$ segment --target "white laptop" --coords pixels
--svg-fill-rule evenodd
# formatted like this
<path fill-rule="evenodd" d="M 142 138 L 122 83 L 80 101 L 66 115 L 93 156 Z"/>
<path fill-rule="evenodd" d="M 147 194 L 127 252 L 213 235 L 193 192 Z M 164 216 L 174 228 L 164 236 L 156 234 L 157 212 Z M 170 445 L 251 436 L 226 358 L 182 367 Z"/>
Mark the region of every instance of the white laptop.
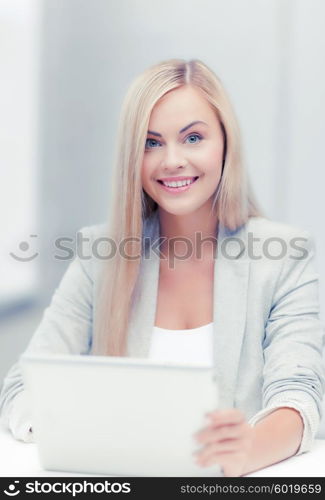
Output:
<path fill-rule="evenodd" d="M 195 464 L 192 452 L 200 447 L 193 438 L 193 434 L 206 425 L 204 414 L 217 408 L 218 402 L 217 386 L 211 368 L 204 366 L 167 363 L 137 358 L 73 355 L 25 355 L 21 357 L 24 381 L 31 398 L 33 414 L 33 429 L 42 467 L 50 470 L 123 476 L 210 476 L 217 477 L 221 475 L 219 465 L 201 467 Z"/>

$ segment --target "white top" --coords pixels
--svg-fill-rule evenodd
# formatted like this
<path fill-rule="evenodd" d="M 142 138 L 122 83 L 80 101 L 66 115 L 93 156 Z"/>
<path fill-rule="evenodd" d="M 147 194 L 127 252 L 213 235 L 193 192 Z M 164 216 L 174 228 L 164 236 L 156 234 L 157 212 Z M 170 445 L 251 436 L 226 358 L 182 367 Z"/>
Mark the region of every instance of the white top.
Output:
<path fill-rule="evenodd" d="M 169 361 L 179 363 L 186 363 L 213 366 L 213 322 L 210 323 L 193 329 L 173 330 L 166 329 L 154 326 L 152 338 L 148 358 L 161 361 Z"/>

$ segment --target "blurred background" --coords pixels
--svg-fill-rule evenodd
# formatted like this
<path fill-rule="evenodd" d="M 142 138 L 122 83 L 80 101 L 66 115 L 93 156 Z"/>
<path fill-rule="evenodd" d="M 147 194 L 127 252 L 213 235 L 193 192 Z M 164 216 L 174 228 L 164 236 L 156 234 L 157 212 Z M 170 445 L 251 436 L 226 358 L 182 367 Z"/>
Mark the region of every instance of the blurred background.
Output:
<path fill-rule="evenodd" d="M 80 227 L 106 221 L 111 165 L 114 154 L 118 117 L 123 97 L 133 78 L 150 65 L 170 57 L 202 59 L 214 70 L 224 83 L 236 110 L 242 132 L 247 166 L 257 198 L 268 217 L 309 230 L 315 238 L 320 286 L 321 319 L 325 313 L 325 234 L 323 226 L 324 196 L 325 37 L 324 32 L 325 3 L 321 0 L 140 0 L 0 0 L 0 223 L 2 231 L 0 254 L 0 387 L 4 375 L 26 346 L 69 262 L 53 259 L 53 244 L 58 236 L 74 237 Z"/>

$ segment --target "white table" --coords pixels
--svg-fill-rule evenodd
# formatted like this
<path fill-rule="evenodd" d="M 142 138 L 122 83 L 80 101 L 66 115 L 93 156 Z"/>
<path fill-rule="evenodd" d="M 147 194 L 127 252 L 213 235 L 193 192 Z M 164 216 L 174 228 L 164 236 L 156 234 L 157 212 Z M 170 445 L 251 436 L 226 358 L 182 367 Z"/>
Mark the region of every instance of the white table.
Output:
<path fill-rule="evenodd" d="M 34 443 L 25 443 L 15 440 L 9 432 L 0 427 L 0 476 L 18 477 L 65 476 L 85 476 L 85 474 L 80 474 L 45 470 L 41 468 L 38 457 L 37 448 Z M 296 456 L 248 475 L 245 477 L 325 477 L 325 440 L 316 440 L 311 451 L 302 455 Z M 87 476 L 97 476 L 93 474 L 87 474 Z"/>

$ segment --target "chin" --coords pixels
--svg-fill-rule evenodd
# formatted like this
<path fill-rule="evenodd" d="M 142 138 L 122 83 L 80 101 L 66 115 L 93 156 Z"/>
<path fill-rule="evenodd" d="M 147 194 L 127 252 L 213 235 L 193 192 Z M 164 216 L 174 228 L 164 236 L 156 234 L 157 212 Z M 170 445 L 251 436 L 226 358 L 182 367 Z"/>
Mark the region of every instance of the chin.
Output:
<path fill-rule="evenodd" d="M 195 206 L 196 207 L 190 206 L 174 206 L 177 205 L 172 206 L 160 205 L 158 204 L 160 210 L 162 210 L 165 212 L 175 216 L 186 216 L 196 212 L 197 211 L 199 207 Z"/>

